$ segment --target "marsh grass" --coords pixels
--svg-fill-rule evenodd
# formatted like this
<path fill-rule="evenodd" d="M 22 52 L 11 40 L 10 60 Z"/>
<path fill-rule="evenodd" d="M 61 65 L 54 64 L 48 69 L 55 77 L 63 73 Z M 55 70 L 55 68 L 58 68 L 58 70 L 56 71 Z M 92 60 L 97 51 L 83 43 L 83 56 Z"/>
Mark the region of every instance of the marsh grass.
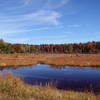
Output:
<path fill-rule="evenodd" d="M 67 91 L 62 90 L 58 90 L 55 88 L 49 86 L 49 85 L 44 87 L 40 86 L 34 86 L 28 85 L 24 83 L 20 80 L 20 78 L 13 76 L 10 74 L 7 73 L 5 74 L 0 75 L 0 100 L 100 100 L 100 95 L 98 95 L 100 94 L 96 95 L 92 93 L 87 92 L 85 93 L 81 92 Z"/>
<path fill-rule="evenodd" d="M 42 54 L 24 54 L 18 53 L 20 54 L 0 54 L 0 66 L 18 66 L 27 65 L 40 64 L 38 63 L 43 64 L 47 64 L 57 66 L 57 67 L 62 66 L 67 66 L 65 65 L 74 66 L 78 66 L 83 67 L 87 66 L 96 67 L 100 67 L 100 54 L 47 54 L 49 53 L 45 54 L 46 53 Z"/>

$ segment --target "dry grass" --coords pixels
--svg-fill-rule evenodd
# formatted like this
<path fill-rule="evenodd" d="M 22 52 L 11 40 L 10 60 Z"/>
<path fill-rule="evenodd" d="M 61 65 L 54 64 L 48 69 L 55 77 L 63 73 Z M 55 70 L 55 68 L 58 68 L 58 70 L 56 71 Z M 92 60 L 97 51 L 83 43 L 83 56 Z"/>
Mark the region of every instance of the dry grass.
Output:
<path fill-rule="evenodd" d="M 25 65 L 29 65 L 41 63 L 53 65 L 58 66 L 68 65 L 73 66 L 87 66 L 100 67 L 100 54 L 0 54 L 0 66 L 12 66 Z"/>
<path fill-rule="evenodd" d="M 68 91 L 58 90 L 52 87 L 52 88 L 48 86 L 47 87 L 35 86 L 31 86 L 23 83 L 20 79 L 9 74 L 2 74 L 4 75 L 0 76 L 0 100 L 100 100 L 100 95 L 98 95 L 100 94 L 96 95 L 92 93 L 84 93 L 80 92 Z"/>

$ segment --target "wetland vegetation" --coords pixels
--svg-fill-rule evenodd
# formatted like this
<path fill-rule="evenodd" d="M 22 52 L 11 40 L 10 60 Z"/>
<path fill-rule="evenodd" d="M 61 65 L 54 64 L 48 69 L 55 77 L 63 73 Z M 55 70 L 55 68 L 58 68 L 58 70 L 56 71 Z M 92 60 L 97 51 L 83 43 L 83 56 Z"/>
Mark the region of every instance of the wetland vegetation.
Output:
<path fill-rule="evenodd" d="M 80 68 L 83 67 L 83 68 L 86 67 L 99 68 L 100 66 L 100 42 L 93 42 L 74 44 L 55 44 L 47 45 L 49 44 L 38 45 L 18 44 L 13 44 L 5 42 L 2 40 L 0 40 L 0 69 L 2 69 L 2 70 L 7 67 L 16 68 L 20 68 L 20 66 L 26 66 L 31 66 L 35 64 L 48 64 L 55 67 L 56 68 L 60 68 L 63 66 L 75 66 Z M 43 100 L 99 100 L 100 98 L 100 94 L 98 93 L 97 95 L 95 92 L 91 91 L 92 92 L 88 91 L 89 90 L 83 92 L 70 90 L 71 89 L 65 90 L 59 90 L 55 87 L 51 86 L 48 84 L 47 86 L 31 85 L 28 84 L 23 82 L 20 78 L 11 74 L 8 74 L 6 73 L 10 71 L 5 71 L 0 73 L 0 100 Z"/>

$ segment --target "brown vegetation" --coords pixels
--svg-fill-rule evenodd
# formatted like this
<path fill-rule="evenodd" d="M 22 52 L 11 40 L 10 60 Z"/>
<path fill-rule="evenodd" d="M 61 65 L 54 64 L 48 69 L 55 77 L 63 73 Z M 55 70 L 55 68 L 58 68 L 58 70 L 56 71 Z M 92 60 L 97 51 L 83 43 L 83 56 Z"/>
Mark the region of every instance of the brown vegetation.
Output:
<path fill-rule="evenodd" d="M 62 90 L 58 90 L 55 88 L 48 86 L 43 87 L 39 86 L 31 86 L 23 83 L 20 79 L 9 74 L 2 74 L 0 77 L 0 100 L 100 100 L 100 94 L 96 95 L 97 94 L 87 92 L 87 93 L 82 92 L 66 91 Z"/>
<path fill-rule="evenodd" d="M 40 54 L 36 53 L 38 54 L 34 53 L 36 54 L 0 54 L 0 66 L 15 66 L 26 65 L 39 64 L 37 63 L 48 64 L 58 66 L 62 66 L 66 65 L 73 66 L 87 66 L 96 67 L 100 67 L 100 54 L 54 54 L 44 53 Z"/>

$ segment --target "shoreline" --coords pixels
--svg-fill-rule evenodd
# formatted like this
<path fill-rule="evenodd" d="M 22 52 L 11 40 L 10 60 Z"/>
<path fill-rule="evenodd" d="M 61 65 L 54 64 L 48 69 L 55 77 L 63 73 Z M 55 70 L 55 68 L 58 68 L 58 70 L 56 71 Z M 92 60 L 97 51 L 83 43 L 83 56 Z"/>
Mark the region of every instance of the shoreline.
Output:
<path fill-rule="evenodd" d="M 94 67 L 98 68 L 99 67 L 100 69 L 100 54 L 0 54 L 0 67 L 7 67 L 7 66 L 11 67 L 26 66 L 37 64 L 47 64 L 53 66 L 59 67 L 64 66 L 70 66 L 85 67 Z"/>
<path fill-rule="evenodd" d="M 22 100 L 99 100 L 100 98 L 100 93 L 96 94 L 95 93 L 86 91 L 87 92 L 82 92 L 67 90 L 58 90 L 58 89 L 48 85 L 46 86 L 33 86 L 26 84 L 22 81 L 20 80 L 21 79 L 10 74 L 6 74 L 6 73 L 0 76 L 0 100 L 18 100 L 18 98 Z"/>

